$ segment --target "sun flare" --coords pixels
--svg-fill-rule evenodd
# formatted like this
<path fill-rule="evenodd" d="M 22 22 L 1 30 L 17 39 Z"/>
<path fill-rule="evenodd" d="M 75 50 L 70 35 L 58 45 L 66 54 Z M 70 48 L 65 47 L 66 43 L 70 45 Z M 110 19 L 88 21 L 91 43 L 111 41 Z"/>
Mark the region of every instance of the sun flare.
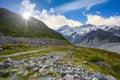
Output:
<path fill-rule="evenodd" d="M 30 17 L 30 13 L 28 12 L 24 12 L 22 15 L 24 19 L 28 20 Z"/>

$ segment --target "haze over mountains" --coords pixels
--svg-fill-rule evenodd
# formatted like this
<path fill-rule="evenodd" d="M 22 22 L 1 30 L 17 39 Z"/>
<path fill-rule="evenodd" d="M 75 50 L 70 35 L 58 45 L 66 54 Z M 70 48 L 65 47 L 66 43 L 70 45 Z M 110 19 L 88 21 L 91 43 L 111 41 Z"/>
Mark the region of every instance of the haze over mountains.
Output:
<path fill-rule="evenodd" d="M 85 47 L 98 48 L 107 50 L 117 52 L 119 53 L 120 51 L 119 46 L 120 48 L 120 27 L 118 26 L 105 26 L 107 25 L 96 26 L 91 24 L 87 24 L 85 25 L 84 25 L 76 27 L 72 27 L 66 26 L 68 25 L 58 28 L 57 31 L 62 34 L 63 34 L 64 38 L 65 36 L 66 38 L 67 39 L 72 43 L 76 45 L 85 46 Z"/>

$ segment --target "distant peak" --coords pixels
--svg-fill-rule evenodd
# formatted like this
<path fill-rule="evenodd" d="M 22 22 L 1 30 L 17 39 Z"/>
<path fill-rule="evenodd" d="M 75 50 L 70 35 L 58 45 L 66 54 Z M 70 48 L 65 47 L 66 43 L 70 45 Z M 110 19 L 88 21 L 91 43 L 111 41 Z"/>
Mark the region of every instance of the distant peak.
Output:
<path fill-rule="evenodd" d="M 69 25 L 65 25 L 61 27 L 60 27 L 57 29 L 55 30 L 61 30 L 65 29 L 70 28 Z"/>

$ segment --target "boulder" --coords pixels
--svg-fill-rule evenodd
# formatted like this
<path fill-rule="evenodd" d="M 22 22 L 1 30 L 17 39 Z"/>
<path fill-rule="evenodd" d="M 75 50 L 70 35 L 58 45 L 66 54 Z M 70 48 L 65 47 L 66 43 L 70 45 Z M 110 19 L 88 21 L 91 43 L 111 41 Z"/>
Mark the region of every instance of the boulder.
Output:
<path fill-rule="evenodd" d="M 51 75 L 52 74 L 54 73 L 54 68 L 50 67 L 49 71 Z"/>
<path fill-rule="evenodd" d="M 13 64 L 9 63 L 4 63 L 4 66 L 8 68 L 9 67 Z"/>
<path fill-rule="evenodd" d="M 97 77 L 93 77 L 92 80 L 99 80 Z"/>
<path fill-rule="evenodd" d="M 78 74 L 74 74 L 74 79 L 80 80 L 80 76 Z"/>
<path fill-rule="evenodd" d="M 45 72 L 45 69 L 40 69 L 39 72 L 41 73 Z"/>
<path fill-rule="evenodd" d="M 0 51 L 3 51 L 3 49 L 4 48 L 0 47 Z"/>
<path fill-rule="evenodd" d="M 63 79 L 68 80 L 74 80 L 74 76 L 69 74 L 66 74 Z"/>
<path fill-rule="evenodd" d="M 36 67 L 32 70 L 35 72 L 38 72 L 39 70 L 40 69 Z"/>
<path fill-rule="evenodd" d="M 18 73 L 18 74 L 22 74 L 24 71 L 23 70 L 19 70 Z"/>
<path fill-rule="evenodd" d="M 12 60 L 9 58 L 8 58 L 4 61 L 4 65 L 6 63 L 11 63 Z"/>
<path fill-rule="evenodd" d="M 0 62 L 0 69 L 3 69 L 4 67 L 4 63 L 2 62 Z"/>
<path fill-rule="evenodd" d="M 42 68 L 45 69 L 50 67 L 48 65 L 44 65 Z"/>
<path fill-rule="evenodd" d="M 31 68 L 35 67 L 36 63 L 31 63 L 30 66 Z"/>
<path fill-rule="evenodd" d="M 83 61 L 83 64 L 87 64 L 87 61 Z"/>
<path fill-rule="evenodd" d="M 4 63 L 5 68 L 6 67 L 10 67 L 12 64 L 12 60 L 9 58 L 5 60 Z"/>
<path fill-rule="evenodd" d="M 68 62 L 67 66 L 71 66 L 74 65 L 70 62 Z"/>
<path fill-rule="evenodd" d="M 25 71 L 23 75 L 26 76 L 28 75 L 28 71 Z"/>
<path fill-rule="evenodd" d="M 43 64 L 37 64 L 37 67 L 42 68 L 43 66 Z"/>
<path fill-rule="evenodd" d="M 19 71 L 19 69 L 11 69 L 11 72 L 15 72 Z"/>
<path fill-rule="evenodd" d="M 0 76 L 4 76 L 6 73 L 6 71 L 4 70 L 0 70 Z"/>
<path fill-rule="evenodd" d="M 117 79 L 112 76 L 106 76 L 106 79 L 109 80 L 115 80 Z"/>
<path fill-rule="evenodd" d="M 53 66 L 54 64 L 54 62 L 48 60 L 48 62 L 47 60 L 45 64 L 49 66 Z"/>

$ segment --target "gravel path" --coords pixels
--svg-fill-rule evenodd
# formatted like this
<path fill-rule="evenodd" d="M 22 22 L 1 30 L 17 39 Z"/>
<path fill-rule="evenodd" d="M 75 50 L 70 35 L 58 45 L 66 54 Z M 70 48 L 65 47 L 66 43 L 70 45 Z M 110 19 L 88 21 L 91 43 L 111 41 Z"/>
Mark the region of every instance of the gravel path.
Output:
<path fill-rule="evenodd" d="M 49 48 L 44 48 L 46 49 L 38 50 L 33 50 L 21 52 L 11 54 L 2 56 L 0 56 L 0 58 L 11 57 L 13 57 L 25 54 L 34 53 L 46 50 L 51 49 Z"/>

